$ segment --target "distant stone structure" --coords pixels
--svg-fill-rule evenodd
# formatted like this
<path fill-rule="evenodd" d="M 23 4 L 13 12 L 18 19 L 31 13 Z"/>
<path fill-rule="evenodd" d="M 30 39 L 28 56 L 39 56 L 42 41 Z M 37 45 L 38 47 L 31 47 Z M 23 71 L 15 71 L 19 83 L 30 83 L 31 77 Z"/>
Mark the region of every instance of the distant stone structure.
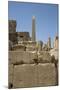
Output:
<path fill-rule="evenodd" d="M 58 49 L 58 42 L 59 44 L 58 40 L 58 36 L 56 34 L 54 42 L 54 48 L 57 49 Z"/>
<path fill-rule="evenodd" d="M 53 49 L 50 50 L 50 54 L 55 56 L 55 60 L 56 58 L 58 61 L 59 55 L 59 42 L 58 35 L 56 35 L 55 38 L 54 42 L 54 46 Z"/>
<path fill-rule="evenodd" d="M 30 41 L 31 39 L 29 33 L 30 32 L 17 32 L 18 36 L 17 39 L 18 37 L 18 43 L 22 41 Z"/>
<path fill-rule="evenodd" d="M 16 20 L 9 20 L 8 24 L 9 22 L 9 33 L 16 33 L 16 27 L 17 23 L 16 25 Z"/>
<path fill-rule="evenodd" d="M 13 44 L 17 44 L 17 39 L 16 26 L 16 20 L 9 20 L 8 24 L 9 22 L 9 39 Z"/>
<path fill-rule="evenodd" d="M 32 19 L 32 41 L 36 41 L 36 35 L 35 26 L 36 28 L 35 21 L 35 16 L 33 16 Z"/>
<path fill-rule="evenodd" d="M 36 35 L 35 28 L 35 16 L 33 16 L 32 19 L 32 35 L 30 38 L 29 32 L 16 32 L 16 21 L 14 20 L 9 20 L 9 63 L 8 80 L 9 80 L 8 83 L 9 88 L 14 88 L 29 87 L 44 86 L 52 86 L 50 85 L 54 86 L 58 85 L 58 58 L 59 60 L 58 56 L 59 52 L 58 51 L 59 47 L 58 49 L 58 36 L 55 37 L 54 46 L 55 47 L 51 48 L 51 39 L 49 36 L 48 40 L 48 43 L 45 43 L 44 45 L 43 41 L 36 41 L 36 37 L 35 33 Z"/>
<path fill-rule="evenodd" d="M 49 36 L 48 41 L 47 45 L 48 43 L 48 48 L 50 51 L 51 47 L 51 38 Z"/>
<path fill-rule="evenodd" d="M 43 45 L 43 50 L 45 51 L 49 51 L 48 46 L 46 43 Z"/>
<path fill-rule="evenodd" d="M 38 41 L 37 43 L 38 45 L 38 51 L 42 51 L 43 49 L 43 42 L 42 41 Z"/>

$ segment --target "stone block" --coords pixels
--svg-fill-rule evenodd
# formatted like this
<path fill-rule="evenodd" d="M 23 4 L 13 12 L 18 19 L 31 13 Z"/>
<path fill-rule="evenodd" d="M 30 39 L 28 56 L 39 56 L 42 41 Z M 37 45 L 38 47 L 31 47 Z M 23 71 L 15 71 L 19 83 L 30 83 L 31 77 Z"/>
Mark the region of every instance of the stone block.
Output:
<path fill-rule="evenodd" d="M 54 64 L 50 63 L 41 64 L 41 63 L 37 65 L 37 69 L 36 74 L 37 72 L 37 80 L 38 80 L 37 84 L 38 82 L 37 86 L 52 86 L 56 85 L 57 81 L 56 80 L 56 74 L 57 72 Z"/>
<path fill-rule="evenodd" d="M 37 78 L 36 77 L 37 73 L 35 71 L 36 69 L 34 64 L 24 64 L 22 65 L 15 65 L 14 68 L 14 72 L 13 85 L 14 88 L 27 87 L 32 87 L 37 85 L 37 81 L 36 83 L 37 79 L 36 81 Z"/>
<path fill-rule="evenodd" d="M 20 64 L 21 61 L 23 61 L 24 53 L 23 51 L 19 52 L 21 51 L 9 51 L 9 62 L 13 64 Z"/>
<path fill-rule="evenodd" d="M 9 62 L 13 64 L 20 64 L 24 63 L 28 64 L 29 63 L 34 63 L 34 60 L 32 59 L 37 59 L 37 54 L 35 53 L 23 51 L 9 51 Z"/>
<path fill-rule="evenodd" d="M 51 63 L 44 63 L 46 64 L 42 63 L 44 64 L 41 63 L 39 64 L 30 64 L 16 65 L 14 67 L 14 73 L 13 84 L 13 88 L 17 88 L 26 87 L 31 87 L 44 86 L 50 86 L 53 85 L 51 86 L 57 85 L 56 76 L 56 72 L 55 65 Z"/>
<path fill-rule="evenodd" d="M 51 55 L 46 51 L 42 52 L 44 51 L 41 51 L 38 56 L 38 59 L 39 63 L 51 63 Z"/>
<path fill-rule="evenodd" d="M 34 63 L 34 59 L 37 59 L 37 55 L 34 51 L 34 53 L 30 52 L 24 52 L 24 56 L 23 59 L 24 63 Z"/>
<path fill-rule="evenodd" d="M 37 50 L 36 46 L 27 46 L 26 49 L 26 51 L 36 51 Z"/>

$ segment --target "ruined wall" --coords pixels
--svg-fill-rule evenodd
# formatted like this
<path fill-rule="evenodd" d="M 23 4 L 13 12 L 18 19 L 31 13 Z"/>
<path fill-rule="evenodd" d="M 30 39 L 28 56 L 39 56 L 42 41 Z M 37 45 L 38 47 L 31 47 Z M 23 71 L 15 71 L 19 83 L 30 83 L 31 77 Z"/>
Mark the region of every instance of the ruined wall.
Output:
<path fill-rule="evenodd" d="M 34 64 L 30 64 L 16 65 L 14 67 L 14 73 L 13 86 L 14 88 L 18 87 L 16 88 L 21 87 L 26 87 L 39 86 L 46 86 L 50 85 L 48 86 L 52 85 L 56 85 L 56 73 L 54 64 L 50 64 L 48 63 L 46 64 L 37 64 L 39 65 Z"/>
<path fill-rule="evenodd" d="M 17 23 L 16 25 L 16 20 L 9 20 L 8 25 L 9 23 L 9 40 L 13 42 L 13 44 L 16 44 L 17 42 L 17 38 L 16 27 Z"/>
<path fill-rule="evenodd" d="M 57 49 L 59 48 L 59 39 L 57 35 L 55 38 L 54 44 L 54 48 Z"/>
<path fill-rule="evenodd" d="M 18 42 L 21 41 L 29 41 L 30 39 L 30 37 L 29 32 L 17 32 L 18 36 Z"/>
<path fill-rule="evenodd" d="M 58 81 L 57 74 L 58 76 L 57 69 L 55 66 L 55 63 L 51 63 L 51 60 L 49 63 L 49 59 L 47 63 L 46 61 L 44 62 L 39 62 L 38 54 L 36 53 L 37 52 L 33 53 L 26 51 L 9 51 L 9 88 L 13 88 L 28 87 L 45 86 L 57 85 L 58 83 L 57 84 Z M 37 61 L 38 59 L 38 63 Z"/>

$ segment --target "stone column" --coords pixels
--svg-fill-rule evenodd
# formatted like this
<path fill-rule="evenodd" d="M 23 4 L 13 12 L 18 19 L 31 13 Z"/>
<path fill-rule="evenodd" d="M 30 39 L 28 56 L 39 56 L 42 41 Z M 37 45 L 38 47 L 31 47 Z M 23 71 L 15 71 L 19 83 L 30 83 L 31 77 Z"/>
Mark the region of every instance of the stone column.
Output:
<path fill-rule="evenodd" d="M 38 41 L 38 51 L 41 51 L 42 50 L 43 42 L 42 41 Z"/>
<path fill-rule="evenodd" d="M 48 41 L 48 48 L 50 51 L 51 47 L 51 38 L 49 36 Z"/>
<path fill-rule="evenodd" d="M 54 48 L 57 49 L 58 49 L 58 36 L 56 36 L 55 39 L 54 44 Z"/>
<path fill-rule="evenodd" d="M 35 33 L 36 35 L 35 30 L 35 16 L 33 16 L 32 19 L 32 41 L 36 41 L 36 36 Z"/>

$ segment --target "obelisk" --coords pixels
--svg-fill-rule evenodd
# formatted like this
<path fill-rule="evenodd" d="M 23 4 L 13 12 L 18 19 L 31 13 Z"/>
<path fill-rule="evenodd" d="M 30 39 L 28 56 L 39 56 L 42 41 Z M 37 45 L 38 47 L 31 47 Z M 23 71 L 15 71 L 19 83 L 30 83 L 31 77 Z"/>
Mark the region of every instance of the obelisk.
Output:
<path fill-rule="evenodd" d="M 35 28 L 35 16 L 33 16 L 32 19 L 32 41 L 36 41 L 36 37 Z"/>

